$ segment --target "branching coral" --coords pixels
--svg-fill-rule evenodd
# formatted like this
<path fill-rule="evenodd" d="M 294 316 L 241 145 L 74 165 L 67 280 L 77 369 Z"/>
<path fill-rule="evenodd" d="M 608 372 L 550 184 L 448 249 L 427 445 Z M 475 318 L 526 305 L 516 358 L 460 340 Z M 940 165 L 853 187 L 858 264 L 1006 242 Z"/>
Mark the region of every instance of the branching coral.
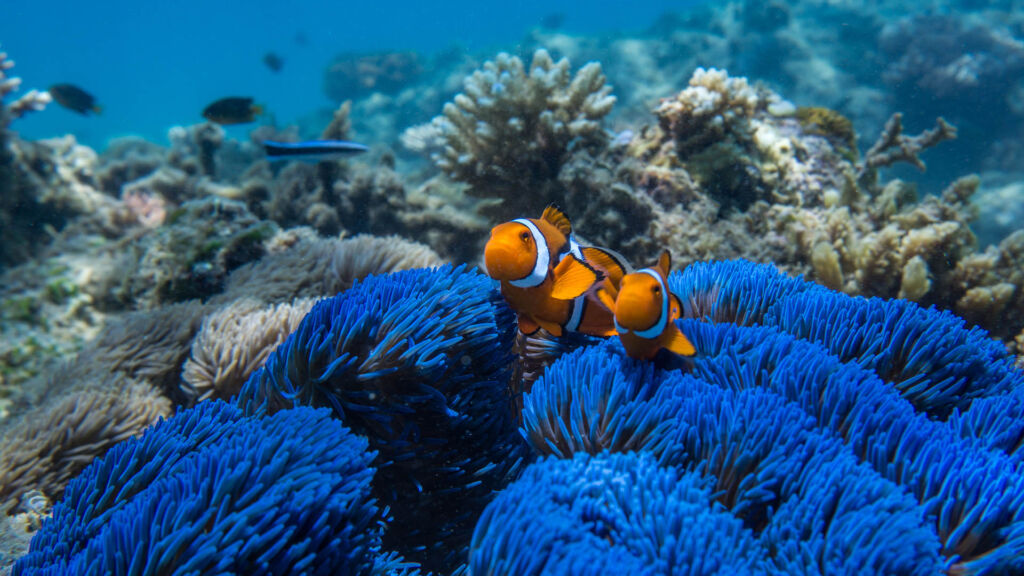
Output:
<path fill-rule="evenodd" d="M 6 129 L 10 122 L 21 117 L 26 113 L 43 110 L 51 102 L 52 98 L 47 92 L 43 92 L 33 89 L 21 96 L 13 102 L 0 104 L 0 130 Z M 0 101 L 19 89 L 21 84 L 21 79 L 16 77 L 9 77 L 6 72 L 14 67 L 14 62 L 10 60 L 5 52 L 0 52 Z"/>
<path fill-rule="evenodd" d="M 14 574 L 160 574 L 172 572 L 211 573 L 217 572 L 285 574 L 309 571 L 313 573 L 364 574 L 373 567 L 379 547 L 380 512 L 369 491 L 373 475 L 366 443 L 329 417 L 326 410 L 299 408 L 264 418 L 245 417 L 239 409 L 216 401 L 203 403 L 151 428 L 141 437 L 120 444 L 91 466 L 69 486 L 65 499 L 54 507 L 53 517 L 32 540 L 30 552 L 15 565 Z"/>
<path fill-rule="evenodd" d="M 745 78 L 731 78 L 724 70 L 696 68 L 689 82 L 689 86 L 675 97 L 664 99 L 654 111 L 663 130 L 674 138 L 675 153 L 681 157 L 686 157 L 702 150 L 714 143 L 731 138 L 747 138 L 751 131 L 747 125 L 759 103 L 758 95 Z"/>
<path fill-rule="evenodd" d="M 298 327 L 244 386 L 238 401 L 250 409 L 275 411 L 300 405 L 327 406 L 352 430 L 369 438 L 370 447 L 378 452 L 374 494 L 392 510 L 395 520 L 384 536 L 385 545 L 422 564 L 425 569 L 450 571 L 466 560 L 464 554 L 474 522 L 495 489 L 500 489 L 516 470 L 525 455 L 509 414 L 506 387 L 510 372 L 510 347 L 515 329 L 510 312 L 484 275 L 459 268 L 444 267 L 433 270 L 414 270 L 365 279 L 337 297 L 319 301 Z"/>
<path fill-rule="evenodd" d="M 956 128 L 947 123 L 942 117 L 938 118 L 936 128 L 927 130 L 916 136 L 911 137 L 903 135 L 902 114 L 896 113 L 888 120 L 879 138 L 866 153 L 863 161 L 858 167 L 858 179 L 877 177 L 877 169 L 899 162 L 908 162 L 924 172 L 926 166 L 919 156 L 922 151 L 938 144 L 943 141 L 955 139 L 957 134 Z"/>
<path fill-rule="evenodd" d="M 238 394 L 243 384 L 254 371 L 261 367 L 272 350 L 297 328 L 302 318 L 307 314 L 315 301 L 310 298 L 272 305 L 266 305 L 259 301 L 244 299 L 235 301 L 212 313 L 203 320 L 202 327 L 192 342 L 190 356 L 184 365 L 182 377 L 188 387 L 194 391 L 198 401 L 214 398 L 226 400 Z"/>
<path fill-rule="evenodd" d="M 600 124 L 601 119 L 610 112 L 615 101 L 598 63 L 589 63 L 572 76 L 568 59 L 554 61 L 546 51 L 538 50 L 528 68 L 519 58 L 503 53 L 465 80 L 465 91 L 445 106 L 443 115 L 439 120 L 445 145 L 435 161 L 449 177 L 469 185 L 468 193 L 474 197 L 499 199 L 499 203 L 487 209 L 495 219 L 508 219 L 539 211 L 547 202 L 564 200 L 564 191 L 556 178 L 575 150 L 601 148 L 608 139 Z"/>
<path fill-rule="evenodd" d="M 114 377 L 102 387 L 74 391 L 44 403 L 21 415 L 0 437 L 0 512 L 9 514 L 17 509 L 23 495 L 36 489 L 53 501 L 60 500 L 69 481 L 78 474 L 95 458 L 103 455 L 110 447 L 140 433 L 159 419 L 171 414 L 170 402 L 148 383 Z"/>

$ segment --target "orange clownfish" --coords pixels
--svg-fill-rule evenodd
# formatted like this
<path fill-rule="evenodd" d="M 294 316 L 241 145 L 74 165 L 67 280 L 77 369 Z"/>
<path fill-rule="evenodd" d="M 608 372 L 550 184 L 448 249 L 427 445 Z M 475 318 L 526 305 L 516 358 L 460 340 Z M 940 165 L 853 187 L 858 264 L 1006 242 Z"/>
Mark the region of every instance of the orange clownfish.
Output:
<path fill-rule="evenodd" d="M 681 316 L 681 305 L 677 297 L 668 290 L 667 277 L 670 266 L 670 253 L 666 250 L 661 255 L 656 265 L 627 275 L 622 279 L 618 292 L 603 288 L 598 291 L 598 296 L 604 304 L 614 311 L 614 324 L 625 350 L 631 358 L 650 360 L 663 348 L 679 355 L 690 356 L 696 352 L 694 346 L 673 322 Z"/>
<path fill-rule="evenodd" d="M 567 331 L 603 336 L 615 335 L 612 312 L 602 305 L 596 295 L 596 289 L 605 286 L 615 289 L 628 268 L 622 259 L 613 252 L 594 247 L 582 247 L 573 239 L 571 222 L 559 208 L 550 204 L 539 219 L 521 218 L 495 226 L 485 247 L 484 262 L 488 275 L 500 283 L 503 296 L 517 315 L 519 330 L 524 334 L 532 334 L 542 327 L 556 337 Z"/>

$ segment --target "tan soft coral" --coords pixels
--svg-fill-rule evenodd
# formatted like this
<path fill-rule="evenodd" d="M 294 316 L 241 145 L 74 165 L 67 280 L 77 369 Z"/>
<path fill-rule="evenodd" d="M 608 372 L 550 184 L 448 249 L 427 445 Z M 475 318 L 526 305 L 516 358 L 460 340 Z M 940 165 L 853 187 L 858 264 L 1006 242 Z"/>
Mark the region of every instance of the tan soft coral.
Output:
<path fill-rule="evenodd" d="M 444 107 L 443 115 L 436 120 L 445 145 L 436 158 L 437 165 L 452 179 L 468 185 L 467 191 L 471 196 L 496 200 L 486 210 L 496 219 L 506 219 L 540 211 L 548 202 L 563 200 L 565 192 L 556 178 L 576 150 L 600 149 L 607 143 L 607 137 L 600 120 L 610 112 L 615 102 L 598 63 L 588 63 L 573 76 L 567 58 L 555 62 L 545 50 L 538 50 L 528 66 L 517 57 L 503 53 L 466 79 L 463 92 Z"/>

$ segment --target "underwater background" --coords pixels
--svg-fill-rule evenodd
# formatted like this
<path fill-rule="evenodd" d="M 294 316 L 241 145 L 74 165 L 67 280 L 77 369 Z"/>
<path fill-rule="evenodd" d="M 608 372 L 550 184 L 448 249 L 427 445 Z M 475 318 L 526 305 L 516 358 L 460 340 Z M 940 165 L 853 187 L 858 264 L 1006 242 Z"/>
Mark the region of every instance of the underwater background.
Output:
<path fill-rule="evenodd" d="M 11 3 L 0 12 L 0 574 L 1024 574 L 1024 7 L 1017 1 L 844 1 L 406 3 Z M 489 255 L 503 223 L 524 218 L 544 230 L 558 260 L 535 272 L 558 287 L 573 257 L 598 280 L 575 293 L 565 318 L 538 321 L 543 294 L 518 297 Z M 622 274 L 643 268 L 666 293 L 647 356 L 625 341 Z M 585 307 L 615 325 L 592 330 Z"/>

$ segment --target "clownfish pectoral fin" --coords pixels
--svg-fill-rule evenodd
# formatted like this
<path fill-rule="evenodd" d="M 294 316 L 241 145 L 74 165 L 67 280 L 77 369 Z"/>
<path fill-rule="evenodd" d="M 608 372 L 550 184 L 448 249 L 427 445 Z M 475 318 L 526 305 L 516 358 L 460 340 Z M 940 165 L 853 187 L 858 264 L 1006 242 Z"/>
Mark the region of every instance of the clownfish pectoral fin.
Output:
<path fill-rule="evenodd" d="M 572 231 L 572 226 L 570 220 L 561 209 L 556 204 L 552 203 L 547 206 L 543 212 L 541 218 L 551 224 L 563 234 L 567 237 L 571 235 Z"/>
<path fill-rule="evenodd" d="M 683 310 L 681 302 L 679 298 L 674 294 L 670 294 L 670 303 L 671 308 L 670 313 L 670 320 L 674 321 L 680 318 Z"/>
<path fill-rule="evenodd" d="M 602 279 L 604 276 L 574 256 L 567 256 L 561 260 L 554 270 L 554 284 L 552 288 L 551 297 L 561 300 L 570 300 L 582 295 Z"/>
<path fill-rule="evenodd" d="M 610 311 L 614 312 L 615 308 L 615 298 L 613 294 L 607 288 L 602 288 L 597 291 L 597 296 L 600 302 Z"/>
<path fill-rule="evenodd" d="M 696 351 L 694 346 L 675 324 L 671 324 L 663 337 L 663 347 L 678 355 L 685 356 L 690 356 L 694 355 Z"/>
<path fill-rule="evenodd" d="M 531 335 L 539 331 L 540 325 L 527 316 L 519 315 L 517 318 L 518 327 L 520 332 L 525 335 Z"/>
<path fill-rule="evenodd" d="M 563 329 L 562 326 L 556 323 L 543 320 L 537 319 L 537 323 L 548 332 L 557 337 L 561 337 L 563 333 Z"/>

